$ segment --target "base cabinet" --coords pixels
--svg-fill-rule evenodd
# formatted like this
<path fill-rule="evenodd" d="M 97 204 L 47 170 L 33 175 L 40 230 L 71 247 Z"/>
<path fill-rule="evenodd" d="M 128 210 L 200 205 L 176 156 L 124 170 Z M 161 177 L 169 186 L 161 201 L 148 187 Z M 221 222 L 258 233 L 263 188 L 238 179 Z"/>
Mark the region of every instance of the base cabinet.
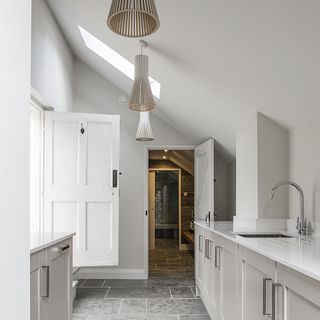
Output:
<path fill-rule="evenodd" d="M 239 276 L 240 274 L 239 292 L 241 316 L 239 319 L 244 320 L 265 320 L 267 316 L 271 317 L 271 297 L 272 285 L 275 281 L 276 267 L 275 262 L 267 258 L 240 246 L 239 253 Z"/>
<path fill-rule="evenodd" d="M 197 288 L 197 292 L 201 297 L 206 306 L 211 319 L 218 320 L 299 320 L 303 319 L 314 320 L 320 320 L 320 282 L 305 275 L 295 271 L 268 258 L 244 247 L 203 227 L 196 225 L 195 260 L 196 271 L 195 275 Z"/>
<path fill-rule="evenodd" d="M 72 281 L 72 239 L 69 239 L 31 255 L 30 260 L 31 265 L 30 282 L 31 297 L 30 306 L 30 320 L 72 320 L 72 299 L 71 295 Z"/>
<path fill-rule="evenodd" d="M 284 267 L 283 287 L 284 293 L 284 307 L 283 314 L 279 311 L 280 316 L 277 320 L 281 319 L 286 320 L 297 320 L 301 319 L 316 320 L 320 320 L 320 282 L 308 277 L 288 268 Z"/>

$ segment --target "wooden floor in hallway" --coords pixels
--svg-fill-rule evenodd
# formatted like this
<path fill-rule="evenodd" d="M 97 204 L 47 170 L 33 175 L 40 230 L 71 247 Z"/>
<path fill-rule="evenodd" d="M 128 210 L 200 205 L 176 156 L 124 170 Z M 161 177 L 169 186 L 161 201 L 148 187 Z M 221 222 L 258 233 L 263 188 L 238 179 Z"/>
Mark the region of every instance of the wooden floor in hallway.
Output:
<path fill-rule="evenodd" d="M 195 296 L 194 261 L 192 253 L 187 251 L 179 251 L 176 242 L 170 240 L 162 239 L 157 241 L 155 250 L 150 250 L 149 255 L 149 280 L 122 280 L 100 279 L 80 280 L 77 289 L 77 298 L 74 304 L 73 316 L 73 320 L 185 320 L 210 320 L 205 307 L 200 299 Z"/>

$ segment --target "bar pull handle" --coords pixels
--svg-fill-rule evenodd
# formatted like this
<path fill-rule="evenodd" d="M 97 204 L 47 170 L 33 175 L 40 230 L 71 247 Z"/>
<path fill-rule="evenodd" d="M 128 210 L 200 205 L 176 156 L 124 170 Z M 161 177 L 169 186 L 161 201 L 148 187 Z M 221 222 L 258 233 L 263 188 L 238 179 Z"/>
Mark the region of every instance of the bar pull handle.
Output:
<path fill-rule="evenodd" d="M 113 182 L 112 181 L 113 188 L 117 188 L 117 184 L 118 174 L 117 170 L 113 170 L 113 180 L 112 178 Z"/>
<path fill-rule="evenodd" d="M 43 276 L 44 273 L 45 275 L 45 279 L 46 280 L 42 281 L 43 277 L 41 277 L 41 288 L 40 286 L 41 293 L 41 297 L 48 298 L 49 298 L 49 289 L 50 271 L 49 266 L 42 266 L 41 271 Z"/>
<path fill-rule="evenodd" d="M 63 245 L 53 249 L 54 253 L 55 252 L 61 253 L 67 251 L 70 247 L 70 245 L 69 244 L 65 244 Z"/>
<path fill-rule="evenodd" d="M 202 252 L 203 250 L 203 236 L 201 235 L 199 235 L 199 251 Z"/>
<path fill-rule="evenodd" d="M 272 313 L 271 318 L 272 320 L 276 320 L 276 289 L 277 287 L 281 287 L 282 285 L 278 283 L 273 283 L 272 286 Z"/>
<path fill-rule="evenodd" d="M 211 260 L 212 260 L 211 251 L 211 245 L 212 241 L 208 239 L 208 259 Z"/>
<path fill-rule="evenodd" d="M 206 238 L 205 240 L 205 258 L 208 258 L 208 248 L 207 243 L 208 245 L 208 241 Z"/>
<path fill-rule="evenodd" d="M 220 265 L 221 251 L 221 247 L 219 246 L 215 246 L 215 268 L 216 268 L 220 269 Z"/>
<path fill-rule="evenodd" d="M 267 305 L 266 307 L 267 301 L 267 283 L 268 281 L 272 281 L 272 279 L 270 278 L 263 278 L 263 316 L 271 316 L 271 314 L 269 313 L 267 313 Z"/>

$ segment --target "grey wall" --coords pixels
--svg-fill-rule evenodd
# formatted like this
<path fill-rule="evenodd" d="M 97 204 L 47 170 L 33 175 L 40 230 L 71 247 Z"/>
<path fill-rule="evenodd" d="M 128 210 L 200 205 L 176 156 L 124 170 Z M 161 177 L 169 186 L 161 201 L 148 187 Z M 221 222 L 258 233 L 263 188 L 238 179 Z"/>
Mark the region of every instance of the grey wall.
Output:
<path fill-rule="evenodd" d="M 118 103 L 119 96 L 124 95 L 122 91 L 118 89 L 99 75 L 86 65 L 80 61 L 76 60 L 74 67 L 74 101 L 75 111 L 80 112 L 84 112 L 112 114 L 119 114 L 121 118 L 120 147 L 120 170 L 122 173 L 120 180 L 120 188 L 121 192 L 120 201 L 120 265 L 116 268 L 112 268 L 114 272 L 127 273 L 136 273 L 143 272 L 144 264 L 144 182 L 144 144 L 140 143 L 135 140 L 135 136 L 139 117 L 138 113 L 129 110 L 126 104 L 122 105 Z M 166 144 L 170 145 L 177 144 L 189 144 L 188 140 L 171 127 L 151 114 L 151 122 L 155 138 L 154 144 Z M 94 270 L 85 270 L 84 268 L 83 272 L 93 272 Z M 105 272 L 100 269 L 99 272 Z"/>
<path fill-rule="evenodd" d="M 73 107 L 73 56 L 67 44 L 45 1 L 46 0 L 32 0 L 32 67 L 31 82 L 33 87 L 38 93 L 43 101 L 50 106 L 54 107 L 55 111 L 71 111 Z"/>
<path fill-rule="evenodd" d="M 305 213 L 308 218 L 319 223 L 320 221 L 320 124 L 320 107 L 318 106 L 313 113 L 306 114 L 298 126 L 291 130 L 290 135 L 290 178 L 302 186 L 305 194 Z M 299 196 L 295 189 L 290 189 L 290 218 L 295 220 L 299 213 Z"/>
<path fill-rule="evenodd" d="M 1 148 L 0 167 L 0 190 L 1 194 L 0 201 L 0 240 L 1 260 L 0 269 L 2 277 L 1 284 L 3 289 L 0 293 L 1 309 L 1 319 L 15 319 L 28 320 L 30 313 L 29 307 L 30 301 L 30 258 L 29 235 L 29 151 L 30 113 L 29 109 L 30 95 L 31 7 L 31 1 L 25 0 L 0 1 L 0 35 L 2 46 L 0 53 L 0 92 L 2 120 L 0 128 L 0 144 Z"/>

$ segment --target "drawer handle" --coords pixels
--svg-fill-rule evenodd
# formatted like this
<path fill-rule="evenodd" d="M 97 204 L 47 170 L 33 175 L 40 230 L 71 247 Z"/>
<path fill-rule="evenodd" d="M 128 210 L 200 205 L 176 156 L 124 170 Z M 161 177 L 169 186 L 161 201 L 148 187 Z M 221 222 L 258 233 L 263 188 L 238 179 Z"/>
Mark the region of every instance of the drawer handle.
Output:
<path fill-rule="evenodd" d="M 67 251 L 70 247 L 70 245 L 69 244 L 65 244 L 65 245 L 60 246 L 53 249 L 54 252 L 63 253 L 61 252 Z"/>
<path fill-rule="evenodd" d="M 267 313 L 267 308 L 266 304 L 267 300 L 267 283 L 268 281 L 272 281 L 272 279 L 270 278 L 263 278 L 263 316 L 271 316 L 271 314 L 269 313 Z"/>
<path fill-rule="evenodd" d="M 276 320 L 276 297 L 275 299 L 276 293 L 276 289 L 277 287 L 281 287 L 282 285 L 278 283 L 273 283 L 272 286 L 272 314 L 271 318 L 272 320 Z"/>
<path fill-rule="evenodd" d="M 199 235 L 199 251 L 202 252 L 203 250 L 203 236 L 201 235 Z"/>
<path fill-rule="evenodd" d="M 45 278 L 45 282 L 42 281 L 42 276 L 41 279 L 41 297 L 48 298 L 49 298 L 49 289 L 50 271 L 50 267 L 48 266 L 42 266 L 42 272 L 45 272 L 46 276 Z"/>
<path fill-rule="evenodd" d="M 215 268 L 216 268 L 220 269 L 220 265 L 221 251 L 221 247 L 219 246 L 215 246 Z M 219 251 L 219 255 L 218 253 Z"/>

